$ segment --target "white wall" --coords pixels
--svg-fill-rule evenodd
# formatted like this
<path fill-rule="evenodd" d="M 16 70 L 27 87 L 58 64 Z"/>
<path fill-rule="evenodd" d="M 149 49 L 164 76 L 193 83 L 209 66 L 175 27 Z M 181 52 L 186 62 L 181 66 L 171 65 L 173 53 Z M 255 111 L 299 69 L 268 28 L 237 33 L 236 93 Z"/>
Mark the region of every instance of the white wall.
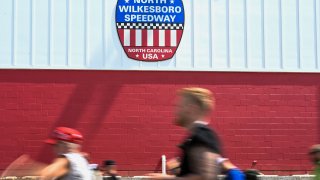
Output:
<path fill-rule="evenodd" d="M 116 0 L 0 0 L 0 68 L 47 69 L 85 69 L 140 70 L 176 70 L 205 71 L 241 71 L 320 72 L 320 0 L 183 0 L 185 9 L 185 29 L 180 46 L 174 58 L 170 60 L 161 62 L 142 62 L 128 59 L 121 47 L 115 27 L 115 16 Z"/>

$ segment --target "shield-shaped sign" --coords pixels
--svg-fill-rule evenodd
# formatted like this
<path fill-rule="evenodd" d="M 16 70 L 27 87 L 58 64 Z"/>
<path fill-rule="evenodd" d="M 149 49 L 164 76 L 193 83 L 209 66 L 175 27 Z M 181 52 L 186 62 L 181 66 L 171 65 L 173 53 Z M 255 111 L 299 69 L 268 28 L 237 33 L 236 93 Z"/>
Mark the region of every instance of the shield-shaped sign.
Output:
<path fill-rule="evenodd" d="M 118 0 L 116 11 L 116 25 L 118 34 L 122 47 L 129 58 L 142 61 L 161 61 L 171 59 L 174 55 L 180 43 L 184 28 L 184 9 L 182 0 Z"/>

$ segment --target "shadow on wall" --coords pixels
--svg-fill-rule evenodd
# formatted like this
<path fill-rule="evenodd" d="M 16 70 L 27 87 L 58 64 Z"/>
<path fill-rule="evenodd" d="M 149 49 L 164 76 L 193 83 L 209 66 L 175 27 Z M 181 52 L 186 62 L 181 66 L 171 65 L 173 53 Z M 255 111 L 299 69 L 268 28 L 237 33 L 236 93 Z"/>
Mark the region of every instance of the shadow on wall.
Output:
<path fill-rule="evenodd" d="M 89 140 L 91 139 L 95 139 L 96 132 L 104 121 L 104 117 L 108 112 L 114 98 L 119 90 L 121 85 L 114 82 L 112 86 L 106 86 L 89 81 L 87 82 L 79 82 L 67 102 L 60 116 L 50 127 L 49 132 L 53 131 L 54 127 L 62 126 L 71 127 L 77 129 L 79 128 L 79 121 L 84 115 L 88 107 L 88 105 L 93 104 L 99 106 L 99 108 L 95 109 L 95 115 L 90 120 L 86 121 L 87 125 L 85 129 L 81 130 L 85 138 Z M 50 146 L 44 144 L 37 158 L 43 161 L 48 162 L 52 159 L 48 156 L 48 152 L 52 151 Z M 85 141 L 83 146 L 91 146 L 91 141 Z M 104 95 L 99 94 L 99 99 L 95 96 L 100 92 L 104 92 Z"/>
<path fill-rule="evenodd" d="M 97 90 L 100 92 L 105 92 L 100 100 L 96 100 L 99 105 L 99 112 L 96 112 L 95 118 L 86 129 L 82 132 L 87 139 L 94 139 L 95 133 L 100 127 L 104 120 L 104 116 L 108 113 L 109 109 L 112 104 L 113 99 L 117 94 L 121 87 L 121 82 L 113 82 L 112 86 L 108 86 L 90 81 L 85 81 L 80 82 L 76 83 L 76 87 L 73 92 L 65 106 L 63 111 L 60 116 L 57 120 L 51 127 L 49 132 L 51 132 L 55 127 L 60 126 L 72 127 L 77 129 L 78 125 L 78 120 L 81 118 L 87 107 L 88 103 L 90 103 Z M 118 52 L 116 51 L 107 51 L 107 46 L 106 42 L 113 42 L 110 44 L 116 45 L 118 49 L 122 49 L 119 41 L 115 23 L 115 17 L 113 15 L 109 26 L 104 26 L 103 31 L 105 31 L 105 27 L 112 27 L 113 36 L 111 37 L 107 36 L 108 40 L 102 38 L 99 44 L 95 44 L 94 52 L 88 56 L 87 66 L 89 69 L 93 69 L 101 67 L 106 66 L 105 62 L 106 56 L 110 57 L 107 59 L 113 59 L 116 61 L 121 61 L 123 51 Z M 41 159 L 49 163 L 50 157 L 47 156 L 47 152 L 51 151 L 51 147 L 44 145 L 38 156 L 38 159 Z M 90 146 L 91 141 L 85 141 L 85 146 Z M 104 80 L 108 81 L 113 77 L 108 77 Z M 116 62 L 110 62 L 108 63 L 119 64 Z M 78 101 L 81 101 L 81 103 L 74 103 Z M 102 37 L 106 38 L 106 34 Z M 87 47 L 87 51 L 91 49 Z M 102 32 L 103 35 L 107 32 Z"/>
<path fill-rule="evenodd" d="M 70 97 L 63 111 L 60 116 L 57 120 L 51 127 L 49 132 L 51 132 L 55 127 L 59 126 L 63 126 L 77 128 L 78 124 L 78 120 L 82 117 L 83 112 L 85 112 L 87 104 L 91 101 L 92 96 L 95 94 L 97 86 L 104 88 L 102 89 L 99 90 L 105 93 L 99 101 L 100 110 L 95 117 L 96 117 L 92 124 L 86 129 L 83 133 L 87 139 L 94 139 L 95 132 L 100 126 L 104 119 L 103 117 L 107 114 L 112 103 L 113 98 L 116 97 L 121 85 L 119 83 L 115 83 L 111 86 L 102 86 L 91 81 L 87 82 L 83 81 L 78 83 L 77 86 Z M 105 42 L 112 42 L 109 40 L 101 39 L 98 45 L 94 45 L 99 48 L 94 48 L 95 51 L 92 57 L 89 53 L 89 60 L 87 66 L 88 68 L 93 69 L 104 66 L 106 53 L 104 49 L 100 48 L 106 46 Z M 46 155 L 50 147 L 44 145 L 41 150 L 39 154 L 38 159 L 42 159 L 48 155 Z M 111 59 L 118 59 L 122 57 L 114 51 L 107 55 L 115 58 Z M 86 146 L 90 146 L 90 141 L 86 141 L 85 144 Z M 109 27 L 115 28 L 115 23 L 114 23 Z M 112 38 L 114 42 L 119 41 L 120 40 Z M 81 98 L 81 103 L 74 103 L 80 100 L 78 99 Z M 109 22 L 115 22 L 114 18 L 112 15 L 113 20 Z M 116 44 L 120 47 L 119 43 L 114 43 Z M 49 161 L 48 157 L 45 161 Z M 117 32 L 114 29 L 113 32 Z M 111 36 L 114 37 L 119 37 L 117 36 Z M 103 27 L 99 29 L 104 29 Z M 103 36 L 104 38 L 107 36 Z"/>

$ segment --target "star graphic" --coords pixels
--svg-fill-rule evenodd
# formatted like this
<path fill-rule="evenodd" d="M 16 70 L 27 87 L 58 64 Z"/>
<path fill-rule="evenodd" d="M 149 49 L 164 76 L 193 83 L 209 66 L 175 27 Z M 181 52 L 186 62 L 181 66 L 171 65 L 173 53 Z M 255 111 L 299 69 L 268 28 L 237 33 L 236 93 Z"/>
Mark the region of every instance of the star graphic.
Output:
<path fill-rule="evenodd" d="M 130 0 L 125 0 L 126 3 L 129 3 Z"/>
<path fill-rule="evenodd" d="M 139 57 L 139 54 L 136 54 L 136 57 Z"/>
<path fill-rule="evenodd" d="M 170 3 L 173 4 L 174 4 L 174 0 L 171 0 Z"/>
<path fill-rule="evenodd" d="M 161 55 L 163 59 L 164 57 L 166 56 L 162 54 L 163 55 Z"/>

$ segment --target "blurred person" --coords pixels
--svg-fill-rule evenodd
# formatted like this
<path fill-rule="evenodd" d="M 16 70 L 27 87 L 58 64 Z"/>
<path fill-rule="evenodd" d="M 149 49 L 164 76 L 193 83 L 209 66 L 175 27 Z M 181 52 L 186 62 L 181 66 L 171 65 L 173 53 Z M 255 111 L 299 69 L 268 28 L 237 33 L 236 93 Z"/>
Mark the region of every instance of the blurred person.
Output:
<path fill-rule="evenodd" d="M 174 122 L 175 124 L 188 130 L 190 135 L 186 139 L 180 146 L 183 154 L 181 160 L 180 171 L 178 175 L 164 175 L 157 173 L 148 174 L 151 179 L 171 179 L 202 180 L 217 179 L 217 176 L 220 172 L 220 168 L 218 167 L 217 160 L 221 153 L 220 141 L 216 133 L 208 126 L 209 122 L 209 117 L 214 105 L 214 98 L 211 91 L 201 88 L 184 88 L 177 93 L 179 94 L 176 110 L 176 118 Z"/>
<path fill-rule="evenodd" d="M 117 165 L 115 161 L 113 160 L 107 160 L 103 162 L 103 165 L 101 171 L 102 169 L 103 176 L 109 176 L 103 179 L 112 180 L 117 180 L 119 179 L 115 176 L 119 175 L 117 173 Z"/>
<path fill-rule="evenodd" d="M 28 165 L 28 169 L 22 173 L 29 176 L 40 176 L 40 180 L 50 180 L 54 179 L 65 180 L 91 180 L 92 173 L 90 171 L 88 166 L 88 162 L 81 151 L 81 143 L 83 142 L 83 138 L 82 134 L 78 131 L 74 129 L 65 127 L 57 127 L 53 132 L 50 138 L 45 141 L 47 143 L 52 145 L 55 153 L 57 156 L 50 165 L 46 165 L 35 162 L 26 155 L 20 156 L 17 160 L 12 163 L 2 175 L 3 176 L 10 174 L 18 174 L 21 176 L 22 171 L 18 172 L 19 167 L 22 167 Z"/>
<path fill-rule="evenodd" d="M 246 180 L 258 180 L 258 176 L 261 175 L 262 175 L 264 174 L 259 171 L 260 170 L 254 169 L 248 169 L 244 171 L 244 172 L 246 178 Z"/>
<path fill-rule="evenodd" d="M 57 127 L 54 131 L 51 138 L 46 140 L 46 143 L 53 145 L 54 150 L 57 156 L 53 163 L 49 165 L 43 169 L 40 175 L 44 179 L 50 179 L 57 178 L 69 180 L 87 180 L 91 178 L 91 174 L 89 168 L 88 162 L 87 160 L 88 156 L 84 156 L 84 154 L 81 150 L 81 145 L 83 141 L 83 137 L 81 133 L 75 129 L 64 127 Z"/>
<path fill-rule="evenodd" d="M 246 180 L 258 180 L 258 176 L 261 175 L 263 175 L 263 173 L 262 173 L 257 169 L 255 169 L 256 164 L 257 166 L 257 161 L 255 160 L 251 162 L 253 163 L 252 164 L 250 169 L 246 169 L 244 172 L 245 176 L 246 176 Z"/>
<path fill-rule="evenodd" d="M 311 145 L 309 152 L 310 159 L 313 164 L 314 164 L 314 168 L 315 180 L 320 180 L 320 144 L 316 144 L 312 146 Z"/>

